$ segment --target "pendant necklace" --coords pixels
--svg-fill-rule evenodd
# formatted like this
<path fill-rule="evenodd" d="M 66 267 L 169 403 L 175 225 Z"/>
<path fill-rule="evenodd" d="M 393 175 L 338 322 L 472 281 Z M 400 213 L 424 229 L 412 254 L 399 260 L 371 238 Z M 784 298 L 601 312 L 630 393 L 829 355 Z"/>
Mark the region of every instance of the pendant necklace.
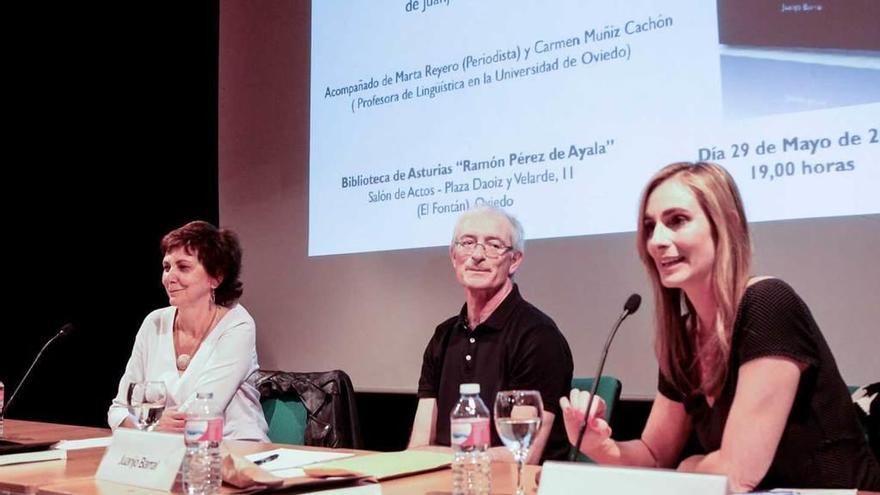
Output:
<path fill-rule="evenodd" d="M 190 364 L 193 355 L 197 352 L 213 325 L 217 314 L 217 305 L 214 305 L 214 310 L 211 318 L 208 324 L 194 349 L 191 354 L 187 353 L 180 353 L 176 359 L 176 367 L 180 372 L 184 372 Z M 174 327 L 175 331 L 180 331 L 177 316 L 175 316 Z"/>

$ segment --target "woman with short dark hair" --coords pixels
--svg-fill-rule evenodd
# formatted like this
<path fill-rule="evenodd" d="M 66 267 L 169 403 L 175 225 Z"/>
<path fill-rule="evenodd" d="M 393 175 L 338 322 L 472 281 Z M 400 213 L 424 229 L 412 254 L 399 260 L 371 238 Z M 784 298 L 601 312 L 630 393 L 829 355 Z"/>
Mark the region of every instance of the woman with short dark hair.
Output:
<path fill-rule="evenodd" d="M 116 396 L 108 413 L 108 422 L 113 429 L 119 426 L 133 427 L 137 424 L 127 407 L 126 395 L 130 382 L 163 381 L 167 390 L 167 408 L 154 429 L 162 431 L 183 432 L 186 407 L 195 399 L 196 393 L 209 392 L 213 394 L 214 409 L 224 411 L 224 439 L 267 440 L 267 426 L 252 377 L 258 366 L 255 343 L 255 323 L 249 313 L 237 302 L 243 291 L 240 279 L 242 252 L 236 235 L 227 229 L 218 229 L 205 221 L 193 221 L 166 234 L 161 241 L 163 256 L 162 283 L 169 298 L 169 307 L 155 310 L 146 317 L 139 331 Z"/>

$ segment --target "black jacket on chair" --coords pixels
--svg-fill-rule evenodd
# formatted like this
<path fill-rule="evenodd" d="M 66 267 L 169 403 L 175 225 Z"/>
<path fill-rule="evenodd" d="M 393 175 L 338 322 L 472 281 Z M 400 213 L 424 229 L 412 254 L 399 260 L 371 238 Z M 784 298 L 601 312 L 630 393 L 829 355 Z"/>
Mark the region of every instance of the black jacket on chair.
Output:
<path fill-rule="evenodd" d="M 263 400 L 277 398 L 298 397 L 307 411 L 307 425 L 305 433 L 305 445 L 338 448 L 363 448 L 356 407 L 353 386 L 349 377 L 344 371 L 338 370 L 323 372 L 293 372 L 258 370 L 256 384 Z"/>

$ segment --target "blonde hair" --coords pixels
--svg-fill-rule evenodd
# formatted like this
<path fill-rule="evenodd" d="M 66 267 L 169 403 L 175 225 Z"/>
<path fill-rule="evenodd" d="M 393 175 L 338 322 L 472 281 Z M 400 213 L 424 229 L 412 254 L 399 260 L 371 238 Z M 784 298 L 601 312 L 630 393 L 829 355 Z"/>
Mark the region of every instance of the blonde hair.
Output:
<path fill-rule="evenodd" d="M 742 202 L 737 186 L 727 171 L 717 164 L 702 162 L 697 163 L 679 162 L 664 167 L 650 179 L 641 197 L 637 235 L 637 249 L 652 282 L 655 298 L 656 337 L 655 350 L 661 372 L 677 389 L 685 393 L 700 391 L 711 396 L 720 389 L 726 379 L 733 329 L 739 304 L 747 286 L 750 275 L 751 253 L 750 235 Z M 712 366 L 703 377 L 696 368 L 698 349 L 696 340 L 697 320 L 695 308 L 680 289 L 667 288 L 662 285 L 654 262 L 647 250 L 648 234 L 645 227 L 645 211 L 649 197 L 659 185 L 670 179 L 678 180 L 692 191 L 710 223 L 715 247 L 715 254 L 711 280 L 712 291 L 717 305 L 715 330 L 703 350 Z M 682 304 L 687 305 L 687 312 L 682 314 Z"/>

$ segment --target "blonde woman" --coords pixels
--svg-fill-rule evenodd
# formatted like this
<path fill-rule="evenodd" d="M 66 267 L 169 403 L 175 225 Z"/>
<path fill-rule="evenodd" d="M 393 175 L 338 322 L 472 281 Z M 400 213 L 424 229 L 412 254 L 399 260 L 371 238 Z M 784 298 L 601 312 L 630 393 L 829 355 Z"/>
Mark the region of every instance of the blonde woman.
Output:
<path fill-rule="evenodd" d="M 658 392 L 641 438 L 630 442 L 614 442 L 608 424 L 602 418 L 604 404 L 597 396 L 580 450 L 598 463 L 667 468 L 728 475 L 732 490 L 743 491 L 766 487 L 836 487 L 880 490 L 880 468 L 869 450 L 844 383 L 832 355 L 808 308 L 791 287 L 777 278 L 751 276 L 751 243 L 742 201 L 734 181 L 722 167 L 708 163 L 674 163 L 662 169 L 650 180 L 641 197 L 637 238 L 638 251 L 654 286 L 656 314 L 656 352 L 660 370 Z M 576 390 L 560 400 L 570 442 L 575 443 L 589 394 Z M 705 453 L 679 460 L 683 447 L 693 432 Z"/>

